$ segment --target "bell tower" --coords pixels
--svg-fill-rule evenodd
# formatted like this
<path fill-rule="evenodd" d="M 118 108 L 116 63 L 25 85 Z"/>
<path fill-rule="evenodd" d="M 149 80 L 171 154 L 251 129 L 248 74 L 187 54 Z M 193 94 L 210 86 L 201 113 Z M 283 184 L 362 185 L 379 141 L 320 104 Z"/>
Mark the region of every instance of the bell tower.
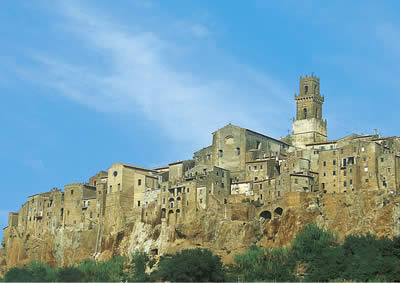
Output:
<path fill-rule="evenodd" d="M 307 144 L 318 142 L 322 142 L 327 140 L 327 121 L 322 121 L 322 105 L 324 102 L 324 96 L 321 96 L 320 91 L 320 79 L 313 75 L 300 78 L 299 94 L 295 96 L 297 108 L 296 115 L 296 119 L 293 119 L 293 145 L 297 147 L 305 148 L 306 143 Z"/>

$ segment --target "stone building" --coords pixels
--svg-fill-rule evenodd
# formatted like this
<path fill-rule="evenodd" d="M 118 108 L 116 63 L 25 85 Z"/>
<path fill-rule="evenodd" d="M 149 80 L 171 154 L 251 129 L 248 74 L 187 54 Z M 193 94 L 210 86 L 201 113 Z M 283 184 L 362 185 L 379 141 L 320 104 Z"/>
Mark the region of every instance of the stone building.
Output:
<path fill-rule="evenodd" d="M 328 194 L 333 197 L 337 194 L 350 194 L 362 191 L 380 191 L 390 194 L 400 194 L 400 137 L 381 137 L 377 135 L 363 135 L 353 134 L 339 139 L 327 140 L 327 121 L 323 120 L 322 109 L 324 98 L 320 93 L 320 79 L 313 75 L 300 79 L 299 95 L 295 95 L 296 105 L 296 117 L 293 121 L 293 135 L 280 140 L 240 127 L 230 124 L 212 133 L 212 144 L 193 153 L 193 159 L 174 162 L 162 167 L 150 169 L 117 162 L 111 165 L 107 171 L 101 171 L 90 178 L 88 183 L 74 183 L 65 186 L 64 192 L 55 188 L 50 191 L 30 196 L 18 212 L 9 214 L 8 227 L 4 228 L 4 240 L 15 236 L 21 238 L 31 236 L 39 238 L 46 233 L 53 234 L 62 229 L 70 229 L 80 231 L 97 230 L 96 253 L 101 249 L 102 242 L 100 234 L 105 233 L 116 233 L 139 222 L 155 225 L 161 224 L 177 228 L 186 218 L 193 219 L 199 212 L 222 213 L 223 217 L 232 221 L 246 219 L 248 211 L 244 210 L 245 202 L 253 203 L 255 207 L 281 205 L 285 196 L 292 200 L 306 199 L 307 196 Z M 284 210 L 280 206 L 259 216 L 268 222 L 274 214 L 281 216 Z M 2 245 L 6 245 L 7 241 L 3 240 Z"/>

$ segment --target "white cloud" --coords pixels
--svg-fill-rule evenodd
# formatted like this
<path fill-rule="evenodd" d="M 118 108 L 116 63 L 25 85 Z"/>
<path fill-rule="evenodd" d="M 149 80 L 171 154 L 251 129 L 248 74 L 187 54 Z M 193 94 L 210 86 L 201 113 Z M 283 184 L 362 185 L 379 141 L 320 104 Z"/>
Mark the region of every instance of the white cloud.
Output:
<path fill-rule="evenodd" d="M 155 30 L 149 30 L 137 24 L 133 27 L 131 22 L 128 27 L 91 9 L 86 9 L 73 2 L 66 2 L 61 9 L 66 21 L 65 25 L 81 42 L 82 46 L 94 50 L 102 56 L 106 66 L 101 70 L 96 66 L 83 63 L 77 64 L 71 60 L 37 52 L 33 57 L 42 67 L 36 71 L 26 69 L 20 73 L 26 78 L 45 84 L 72 100 L 104 112 L 121 113 L 139 113 L 153 125 L 162 128 L 169 136 L 185 140 L 203 144 L 209 142 L 209 136 L 204 136 L 205 132 L 210 132 L 230 122 L 258 130 L 268 130 L 267 135 L 278 135 L 278 129 L 272 127 L 270 121 L 272 117 L 279 119 L 286 116 L 288 106 L 291 102 L 292 95 L 278 82 L 270 76 L 242 65 L 233 60 L 214 62 L 215 66 L 225 64 L 226 71 L 208 76 L 206 72 L 201 74 L 188 67 L 184 68 L 176 62 L 195 60 L 190 52 L 178 42 L 166 39 Z M 192 25 L 193 36 L 191 40 L 205 36 L 211 32 L 203 25 Z M 213 69 L 212 65 L 207 67 Z"/>

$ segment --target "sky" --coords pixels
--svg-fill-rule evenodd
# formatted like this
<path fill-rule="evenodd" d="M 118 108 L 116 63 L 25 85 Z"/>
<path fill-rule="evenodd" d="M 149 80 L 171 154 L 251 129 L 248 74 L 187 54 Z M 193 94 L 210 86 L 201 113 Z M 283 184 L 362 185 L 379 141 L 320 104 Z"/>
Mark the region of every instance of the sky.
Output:
<path fill-rule="evenodd" d="M 143 0 L 127 1 L 24 1 L 16 0 L 0 2 L 0 124 L 1 128 L 0 151 L 2 190 L 0 201 L 0 227 L 6 226 L 8 211 L 18 211 L 28 196 L 75 182 L 87 182 L 90 177 L 118 162 L 151 168 L 191 158 L 194 152 L 212 143 L 212 132 L 230 123 L 279 138 L 290 133 L 295 109 L 294 95 L 298 92 L 300 76 L 314 74 L 320 77 L 320 88 L 325 97 L 323 115 L 328 121 L 328 139 L 336 139 L 354 132 L 368 134 L 377 129 L 382 136 L 400 135 L 396 115 L 399 108 L 400 34 L 399 1 L 288 1 L 230 1 L 184 0 L 152 1 Z"/>

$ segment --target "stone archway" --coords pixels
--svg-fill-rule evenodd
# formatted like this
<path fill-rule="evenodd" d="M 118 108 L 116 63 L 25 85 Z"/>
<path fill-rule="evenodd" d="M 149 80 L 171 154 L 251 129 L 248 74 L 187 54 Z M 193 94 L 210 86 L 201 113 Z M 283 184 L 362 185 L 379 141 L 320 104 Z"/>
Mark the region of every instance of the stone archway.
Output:
<path fill-rule="evenodd" d="M 274 213 L 280 216 L 283 214 L 283 209 L 281 207 L 277 207 L 274 211 Z"/>
<path fill-rule="evenodd" d="M 272 217 L 272 215 L 270 211 L 266 210 L 264 212 L 263 210 L 260 214 L 260 218 L 263 218 L 263 220 L 270 220 Z"/>

